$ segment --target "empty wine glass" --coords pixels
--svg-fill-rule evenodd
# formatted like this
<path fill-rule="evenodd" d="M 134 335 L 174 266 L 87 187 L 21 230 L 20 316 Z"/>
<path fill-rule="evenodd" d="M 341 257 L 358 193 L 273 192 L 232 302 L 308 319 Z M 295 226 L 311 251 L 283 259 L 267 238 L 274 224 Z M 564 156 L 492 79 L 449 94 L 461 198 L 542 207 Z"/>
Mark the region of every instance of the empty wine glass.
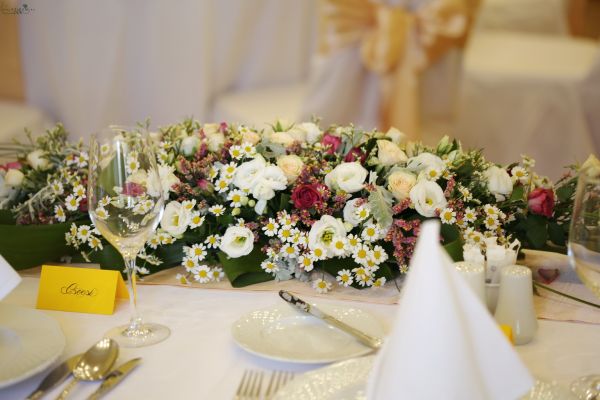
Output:
<path fill-rule="evenodd" d="M 580 170 L 578 180 L 569 235 L 569 245 L 568 253 L 571 264 L 584 284 L 600 299 L 600 168 L 591 165 Z M 571 386 L 571 390 L 581 399 L 589 400 L 600 399 L 600 375 L 591 375 L 576 380 Z"/>
<path fill-rule="evenodd" d="M 137 308 L 138 294 L 136 287 L 136 257 L 156 228 L 161 218 L 164 207 L 164 196 L 154 154 L 146 130 L 140 127 L 130 128 L 112 126 L 92 136 L 90 148 L 90 165 L 88 183 L 88 206 L 91 219 L 102 236 L 117 249 L 124 259 L 128 280 L 128 288 L 132 316 L 129 324 L 112 329 L 106 335 L 125 347 L 140 347 L 160 342 L 170 335 L 170 329 L 161 325 L 143 322 L 142 317 Z"/>

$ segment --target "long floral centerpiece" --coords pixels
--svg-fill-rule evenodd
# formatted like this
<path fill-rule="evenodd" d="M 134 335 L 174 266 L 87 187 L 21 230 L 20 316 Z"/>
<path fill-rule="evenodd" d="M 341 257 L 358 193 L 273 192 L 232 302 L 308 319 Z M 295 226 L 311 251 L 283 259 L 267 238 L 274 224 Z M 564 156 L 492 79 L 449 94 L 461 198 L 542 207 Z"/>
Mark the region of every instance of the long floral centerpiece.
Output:
<path fill-rule="evenodd" d="M 159 228 L 138 259 L 139 272 L 146 273 L 174 266 L 182 268 L 177 277 L 182 283 L 221 280 L 225 275 L 235 287 L 266 281 L 296 279 L 309 282 L 320 292 L 331 290 L 333 283 L 346 286 L 379 288 L 400 274 L 406 273 L 422 220 L 436 218 L 442 221 L 442 243 L 454 260 L 460 260 L 464 242 L 485 247 L 485 237 L 496 237 L 500 244 L 518 239 L 525 248 L 564 250 L 576 178 L 567 175 L 555 184 L 533 172 L 534 160 L 527 158 L 504 167 L 485 160 L 481 151 L 465 151 L 457 141 L 444 137 L 435 148 L 404 140 L 404 134 L 393 128 L 386 132 L 367 131 L 351 126 L 331 126 L 324 129 L 314 122 L 291 124 L 279 121 L 262 131 L 236 124 L 203 124 L 190 119 L 149 134 L 157 156 L 166 205 Z M 89 221 L 86 197 L 88 154 L 83 143 L 69 143 L 64 129 L 60 124 L 29 145 L 15 146 L 20 153 L 18 161 L 0 167 L 1 229 L 28 228 L 29 233 L 50 225 L 70 247 L 70 256 L 98 262 L 105 268 L 122 269 L 122 260 Z M 136 196 L 135 184 L 141 187 L 147 177 L 144 171 L 135 172 L 122 196 Z M 0 248 L 0 252 L 10 261 L 15 243 Z M 102 205 L 93 211 L 98 218 L 106 217 L 110 210 Z M 5 230 L 16 240 L 26 233 Z M 30 266 L 32 260 L 24 260 L 21 267 Z"/>

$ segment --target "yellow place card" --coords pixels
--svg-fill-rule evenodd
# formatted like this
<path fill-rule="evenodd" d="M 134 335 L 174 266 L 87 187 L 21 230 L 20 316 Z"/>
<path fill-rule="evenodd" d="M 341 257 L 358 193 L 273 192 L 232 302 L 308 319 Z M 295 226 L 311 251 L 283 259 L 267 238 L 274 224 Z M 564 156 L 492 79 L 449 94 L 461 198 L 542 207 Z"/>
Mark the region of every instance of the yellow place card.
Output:
<path fill-rule="evenodd" d="M 37 301 L 37 308 L 41 309 L 102 314 L 113 314 L 117 298 L 128 299 L 128 292 L 122 277 L 119 271 L 58 266 L 43 265 L 42 269 Z"/>

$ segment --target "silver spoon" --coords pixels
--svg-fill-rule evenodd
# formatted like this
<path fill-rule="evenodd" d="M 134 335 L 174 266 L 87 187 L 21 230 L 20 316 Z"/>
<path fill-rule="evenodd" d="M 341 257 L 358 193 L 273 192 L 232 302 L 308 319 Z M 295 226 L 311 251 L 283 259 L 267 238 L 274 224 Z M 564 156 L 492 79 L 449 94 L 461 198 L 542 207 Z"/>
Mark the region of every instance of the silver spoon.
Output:
<path fill-rule="evenodd" d="M 64 400 L 68 394 L 75 386 L 80 381 L 93 381 L 103 379 L 109 373 L 119 354 L 118 343 L 111 339 L 106 338 L 101 340 L 84 353 L 72 372 L 74 378 L 65 388 L 57 398 L 56 400 Z"/>

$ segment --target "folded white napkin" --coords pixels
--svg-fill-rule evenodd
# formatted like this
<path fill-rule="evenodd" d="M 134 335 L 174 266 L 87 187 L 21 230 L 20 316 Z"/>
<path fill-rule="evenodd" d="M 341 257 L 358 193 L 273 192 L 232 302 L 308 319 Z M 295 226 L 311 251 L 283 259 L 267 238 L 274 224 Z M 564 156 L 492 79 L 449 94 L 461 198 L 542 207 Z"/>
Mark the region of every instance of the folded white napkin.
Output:
<path fill-rule="evenodd" d="M 0 255 L 0 300 L 7 296 L 20 282 L 21 278 L 5 259 Z"/>
<path fill-rule="evenodd" d="M 393 329 L 384 346 L 379 352 L 369 380 L 367 392 L 370 400 L 422 399 L 469 400 L 502 399 L 514 400 L 526 394 L 535 382 L 515 351 L 485 307 L 452 266 L 452 262 L 439 243 L 439 222 L 429 221 L 424 223 L 410 266 L 410 270 L 403 289 Z"/>

